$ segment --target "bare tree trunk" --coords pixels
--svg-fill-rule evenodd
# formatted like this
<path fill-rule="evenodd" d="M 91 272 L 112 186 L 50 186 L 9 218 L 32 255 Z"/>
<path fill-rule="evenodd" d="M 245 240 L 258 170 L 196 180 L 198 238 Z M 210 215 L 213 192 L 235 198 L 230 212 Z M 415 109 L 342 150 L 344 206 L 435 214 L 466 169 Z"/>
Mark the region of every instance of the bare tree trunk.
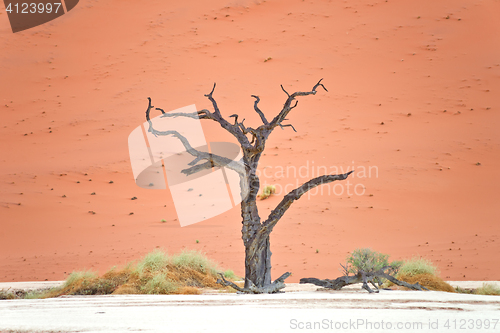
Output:
<path fill-rule="evenodd" d="M 249 189 L 247 197 L 242 201 L 241 206 L 243 220 L 242 237 L 245 247 L 245 288 L 248 289 L 252 284 L 257 287 L 262 287 L 271 284 L 271 253 L 270 248 L 269 235 L 263 239 L 258 235 L 261 228 L 261 224 L 256 203 L 256 199 L 260 185 L 260 181 L 256 175 L 255 169 L 251 167 L 257 165 L 254 163 L 249 163 L 250 169 L 248 178 L 249 180 L 248 185 Z"/>
<path fill-rule="evenodd" d="M 267 285 L 271 284 L 271 254 L 270 248 L 269 235 L 265 241 L 265 246 L 261 247 L 249 246 L 245 248 L 245 288 L 249 288 L 251 286 L 251 282 L 258 287 L 263 287 Z"/>

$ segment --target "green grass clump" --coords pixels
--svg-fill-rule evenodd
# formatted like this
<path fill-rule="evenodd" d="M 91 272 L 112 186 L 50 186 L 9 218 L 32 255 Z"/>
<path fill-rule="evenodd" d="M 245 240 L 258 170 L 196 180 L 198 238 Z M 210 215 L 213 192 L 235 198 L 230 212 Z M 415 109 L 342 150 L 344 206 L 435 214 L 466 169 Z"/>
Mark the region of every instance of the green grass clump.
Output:
<path fill-rule="evenodd" d="M 429 260 L 422 258 L 415 257 L 404 261 L 403 263 L 399 268 L 396 278 L 400 275 L 404 275 L 411 276 L 422 274 L 426 274 L 438 276 L 439 272 L 436 266 Z"/>
<path fill-rule="evenodd" d="M 179 288 L 172 280 L 171 282 L 163 272 L 159 274 L 155 275 L 147 281 L 145 285 L 141 288 L 144 293 L 149 294 L 169 294 L 174 292 Z"/>
<path fill-rule="evenodd" d="M 208 272 L 211 274 L 216 275 L 218 270 L 217 264 L 210 260 L 200 252 L 194 250 L 190 251 L 185 250 L 180 253 L 172 256 L 171 260 L 173 265 L 179 267 L 188 267 L 192 269 L 196 270 L 202 273 L 206 273 Z"/>
<path fill-rule="evenodd" d="M 491 284 L 483 283 L 483 286 L 478 288 L 473 291 L 474 294 L 483 295 L 500 295 L 500 287 L 499 287 L 496 285 Z"/>
<path fill-rule="evenodd" d="M 86 281 L 97 279 L 98 275 L 96 272 L 92 271 L 79 271 L 77 272 L 72 272 L 68 277 L 65 282 L 63 286 L 63 288 L 68 286 L 73 285 L 76 283 L 81 283 L 79 282 L 86 283 Z"/>
<path fill-rule="evenodd" d="M 234 270 L 226 270 L 224 273 L 224 277 L 228 279 L 235 280 L 240 280 L 241 278 L 236 275 L 233 271 Z"/>
<path fill-rule="evenodd" d="M 152 273 L 158 272 L 162 270 L 166 267 L 169 262 L 169 258 L 168 254 L 164 251 L 160 250 L 156 250 L 146 255 L 142 260 L 141 259 L 137 264 L 135 269 L 141 276 L 147 272 Z"/>

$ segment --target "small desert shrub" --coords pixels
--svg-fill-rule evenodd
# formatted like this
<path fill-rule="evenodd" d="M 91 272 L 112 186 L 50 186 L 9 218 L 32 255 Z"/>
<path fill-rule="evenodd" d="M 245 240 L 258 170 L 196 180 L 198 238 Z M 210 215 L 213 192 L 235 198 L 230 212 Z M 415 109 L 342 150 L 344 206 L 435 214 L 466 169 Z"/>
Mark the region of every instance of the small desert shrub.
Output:
<path fill-rule="evenodd" d="M 155 275 L 150 279 L 146 283 L 141 289 L 144 293 L 149 294 L 169 294 L 174 292 L 178 289 L 175 283 L 167 279 L 166 275 L 164 273 L 160 273 Z"/>
<path fill-rule="evenodd" d="M 422 274 L 439 275 L 439 272 L 436 266 L 429 260 L 422 258 L 414 257 L 414 258 L 404 261 L 398 271 L 398 275 L 409 275 L 409 276 Z"/>
<path fill-rule="evenodd" d="M 353 251 L 347 258 L 348 269 L 350 273 L 356 274 L 360 271 L 369 272 L 376 271 L 386 266 L 390 265 L 388 261 L 389 255 L 380 253 L 372 250 L 369 248 L 358 248 Z"/>
<path fill-rule="evenodd" d="M 273 185 L 268 185 L 264 187 L 262 193 L 257 196 L 262 200 L 266 199 L 276 192 L 276 187 Z"/>
<path fill-rule="evenodd" d="M 483 283 L 483 286 L 478 288 L 473 291 L 474 294 L 483 295 L 500 295 L 500 287 L 499 287 L 496 285 L 489 284 Z"/>
<path fill-rule="evenodd" d="M 387 266 L 391 266 L 392 268 L 385 272 L 390 274 L 395 272 L 401 264 L 398 260 L 391 263 L 388 262 L 389 255 L 380 253 L 372 250 L 369 248 L 358 248 L 353 251 L 346 259 L 347 263 L 344 268 L 346 273 L 358 274 L 359 271 L 370 272 L 377 271 Z M 373 280 L 380 285 L 384 284 L 385 279 L 377 277 Z"/>

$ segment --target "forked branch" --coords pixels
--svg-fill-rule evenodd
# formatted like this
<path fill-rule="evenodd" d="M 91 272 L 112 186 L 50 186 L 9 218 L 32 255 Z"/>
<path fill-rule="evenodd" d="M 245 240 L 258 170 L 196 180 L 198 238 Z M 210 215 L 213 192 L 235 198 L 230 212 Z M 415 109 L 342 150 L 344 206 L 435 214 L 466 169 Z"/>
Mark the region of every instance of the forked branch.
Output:
<path fill-rule="evenodd" d="M 300 96 L 315 95 L 318 87 L 322 87 L 326 91 L 328 91 L 322 83 L 320 79 L 314 86 L 311 91 L 305 92 L 295 92 L 290 94 L 286 91 L 282 85 L 281 86 L 282 90 L 286 93 L 288 97 L 284 104 L 283 108 L 277 116 L 269 123 L 268 128 L 271 132 L 275 127 L 282 125 L 281 124 L 285 119 L 289 112 L 295 107 L 296 107 L 297 103 L 293 106 L 290 104 L 294 101 L 296 97 Z"/>

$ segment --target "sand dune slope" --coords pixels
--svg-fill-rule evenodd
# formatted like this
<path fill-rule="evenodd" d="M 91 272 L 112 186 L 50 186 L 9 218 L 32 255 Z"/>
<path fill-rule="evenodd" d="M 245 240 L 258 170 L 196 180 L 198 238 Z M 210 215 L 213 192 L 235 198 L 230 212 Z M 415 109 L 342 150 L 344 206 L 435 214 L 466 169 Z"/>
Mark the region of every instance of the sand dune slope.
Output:
<path fill-rule="evenodd" d="M 260 166 L 262 184 L 276 184 L 279 193 L 258 204 L 263 218 L 277 205 L 284 192 L 321 173 L 356 169 L 349 182 L 322 188 L 294 204 L 272 233 L 273 275 L 292 270 L 291 283 L 309 275 L 328 279 L 339 275 L 338 264 L 356 247 L 370 247 L 395 259 L 419 255 L 434 260 L 447 280 L 499 280 L 500 226 L 499 222 L 500 114 L 499 1 L 347 1 L 251 0 L 181 1 L 167 4 L 163 1 L 134 2 L 93 0 L 81 2 L 72 12 L 46 24 L 13 35 L 5 12 L 0 13 L 0 281 L 59 280 L 74 270 L 91 269 L 102 271 L 136 258 L 160 246 L 174 253 L 184 248 L 199 249 L 239 275 L 244 274 L 240 214 L 237 207 L 205 222 L 180 228 L 170 192 L 141 189 L 135 185 L 128 155 L 127 136 L 143 122 L 149 96 L 156 107 L 171 110 L 194 103 L 199 109 L 212 107 L 204 95 L 218 82 L 214 94 L 225 117 L 238 112 L 248 126 L 258 126 L 260 121 L 253 109 L 253 94 L 261 96 L 261 110 L 271 119 L 280 109 L 286 97 L 279 84 L 289 92 L 309 90 L 321 77 L 328 90 L 301 99 L 288 118 L 297 131 L 277 129 L 270 138 Z M 216 124 L 203 122 L 207 141 L 234 141 Z"/>

